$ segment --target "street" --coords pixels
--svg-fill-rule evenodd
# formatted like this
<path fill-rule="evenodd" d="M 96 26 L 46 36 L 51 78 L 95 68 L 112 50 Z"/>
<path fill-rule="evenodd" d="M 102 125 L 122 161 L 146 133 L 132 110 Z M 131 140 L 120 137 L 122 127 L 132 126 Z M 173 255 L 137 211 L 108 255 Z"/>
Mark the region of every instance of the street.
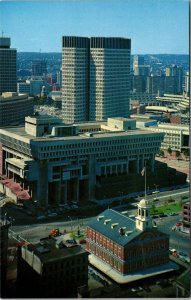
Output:
<path fill-rule="evenodd" d="M 46 223 L 42 224 L 12 226 L 11 230 L 17 234 L 22 236 L 25 239 L 31 242 L 38 242 L 40 238 L 48 236 L 50 230 L 54 228 L 58 228 L 62 232 L 67 231 L 65 232 L 77 231 L 78 227 L 83 231 L 84 231 L 87 224 L 92 218 L 85 218 L 81 219 L 75 218 L 71 219 L 69 216 L 67 221 L 66 217 L 65 220 L 61 222 Z M 184 251 L 189 257 L 190 253 L 190 239 L 189 235 L 178 231 L 172 231 L 172 227 L 180 220 L 181 216 L 179 213 L 179 215 L 160 218 L 154 219 L 157 225 L 159 230 L 170 235 L 170 247 L 177 249 L 179 251 Z M 131 211 L 129 212 L 136 214 L 136 210 Z"/>

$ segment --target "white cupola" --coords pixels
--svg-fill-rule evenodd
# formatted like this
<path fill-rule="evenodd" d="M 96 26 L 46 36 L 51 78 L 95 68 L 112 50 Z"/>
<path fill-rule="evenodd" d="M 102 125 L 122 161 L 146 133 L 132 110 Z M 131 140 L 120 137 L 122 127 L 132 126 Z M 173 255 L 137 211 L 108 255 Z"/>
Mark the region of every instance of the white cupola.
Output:
<path fill-rule="evenodd" d="M 152 218 L 150 216 L 150 205 L 148 200 L 143 199 L 139 202 L 138 206 L 138 210 L 136 218 L 136 228 L 143 231 L 144 230 L 148 228 L 152 228 L 153 227 L 152 222 Z"/>

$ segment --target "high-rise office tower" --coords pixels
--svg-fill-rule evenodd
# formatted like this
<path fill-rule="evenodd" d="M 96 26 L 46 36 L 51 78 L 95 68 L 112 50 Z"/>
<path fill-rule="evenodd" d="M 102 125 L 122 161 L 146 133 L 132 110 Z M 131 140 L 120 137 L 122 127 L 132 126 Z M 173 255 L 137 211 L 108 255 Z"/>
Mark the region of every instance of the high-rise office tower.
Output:
<path fill-rule="evenodd" d="M 47 71 L 47 62 L 44 60 L 35 60 L 33 61 L 32 62 L 32 75 L 35 76 L 41 76 L 46 75 Z"/>
<path fill-rule="evenodd" d="M 17 84 L 16 65 L 16 61 L 17 53 L 16 49 L 14 49 L 10 48 L 11 44 L 11 39 L 8 37 L 0 37 L 0 95 L 4 92 L 16 92 L 17 90 Z"/>
<path fill-rule="evenodd" d="M 63 98 L 62 103 L 63 117 L 65 122 L 68 123 L 78 122 L 88 120 L 88 111 L 87 111 L 89 96 L 89 39 L 84 37 L 72 37 L 67 36 L 63 37 L 62 54 L 62 96 Z"/>
<path fill-rule="evenodd" d="M 144 57 L 139 55 L 134 55 L 133 62 L 133 74 L 136 76 L 149 76 L 150 74 L 150 66 L 144 64 Z"/>
<path fill-rule="evenodd" d="M 152 75 L 152 76 L 147 77 L 146 90 L 146 92 L 150 94 L 155 95 L 163 94 L 164 92 L 164 77 L 162 76 L 156 76 Z"/>
<path fill-rule="evenodd" d="M 190 76 L 188 71 L 187 70 L 185 77 L 185 88 L 184 89 L 185 91 L 189 96 L 190 92 Z"/>
<path fill-rule="evenodd" d="M 64 121 L 68 123 L 86 121 L 95 121 L 105 120 L 109 117 L 129 117 L 129 111 L 130 76 L 130 62 L 131 40 L 123 38 L 116 38 L 94 37 L 89 38 L 81 37 L 63 37 L 62 60 L 62 84 L 63 98 L 62 105 Z"/>
<path fill-rule="evenodd" d="M 144 57 L 139 55 L 134 55 L 133 60 L 133 71 L 135 67 L 142 66 L 144 65 Z"/>

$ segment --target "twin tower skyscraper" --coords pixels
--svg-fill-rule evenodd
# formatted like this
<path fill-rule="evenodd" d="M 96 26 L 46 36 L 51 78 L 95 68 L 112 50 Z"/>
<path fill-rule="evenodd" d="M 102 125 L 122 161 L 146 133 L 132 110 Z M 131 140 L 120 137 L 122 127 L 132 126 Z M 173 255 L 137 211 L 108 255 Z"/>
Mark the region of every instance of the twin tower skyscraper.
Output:
<path fill-rule="evenodd" d="M 116 37 L 93 37 L 89 38 L 85 37 L 63 36 L 62 41 L 62 104 L 63 118 L 66 123 L 75 123 L 87 121 L 100 121 L 105 120 L 109 117 L 129 117 L 130 78 L 130 67 L 131 45 L 131 39 Z"/>

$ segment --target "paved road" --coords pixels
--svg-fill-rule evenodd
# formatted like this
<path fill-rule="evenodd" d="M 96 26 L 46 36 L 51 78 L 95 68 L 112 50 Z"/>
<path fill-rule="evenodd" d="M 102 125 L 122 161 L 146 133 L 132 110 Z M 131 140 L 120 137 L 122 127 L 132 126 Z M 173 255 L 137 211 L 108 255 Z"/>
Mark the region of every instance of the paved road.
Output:
<path fill-rule="evenodd" d="M 173 231 L 172 228 L 181 218 L 181 215 L 177 215 L 179 216 L 171 216 L 162 218 L 162 220 L 158 219 L 155 219 L 157 225 L 159 230 L 170 235 L 170 247 L 177 249 L 179 251 L 184 251 L 189 257 L 190 255 L 190 238 L 189 234 L 183 233 L 179 231 Z"/>
<path fill-rule="evenodd" d="M 92 218 L 74 219 L 66 220 L 62 222 L 58 222 L 41 224 L 30 225 L 22 226 L 24 225 L 16 226 L 12 226 L 12 230 L 27 240 L 34 242 L 38 242 L 40 238 L 42 238 L 48 235 L 51 229 L 55 228 L 59 228 L 62 233 L 65 229 L 68 233 L 72 230 L 77 232 L 78 226 L 79 226 L 81 231 L 85 230 L 87 224 Z M 190 239 L 189 235 L 184 233 L 172 230 L 172 228 L 180 219 L 182 215 L 178 215 L 174 216 L 164 217 L 161 219 L 154 219 L 157 225 L 159 230 L 170 235 L 170 247 L 177 249 L 178 251 L 183 250 L 189 257 L 190 253 Z M 136 214 L 136 210 L 129 212 L 132 214 Z"/>
<path fill-rule="evenodd" d="M 63 231 L 66 230 L 66 232 L 76 231 L 77 233 L 78 228 L 78 226 L 80 230 L 84 231 L 87 224 L 91 218 L 85 218 L 81 219 L 75 218 L 70 219 L 68 218 L 69 221 L 56 222 L 30 225 L 24 225 L 26 226 L 21 225 L 17 226 L 13 226 L 12 225 L 11 230 L 17 234 L 22 236 L 25 239 L 31 242 L 38 242 L 40 238 L 44 238 L 44 237 L 48 236 L 49 233 L 51 229 L 58 228 L 61 232 L 65 232 Z"/>

